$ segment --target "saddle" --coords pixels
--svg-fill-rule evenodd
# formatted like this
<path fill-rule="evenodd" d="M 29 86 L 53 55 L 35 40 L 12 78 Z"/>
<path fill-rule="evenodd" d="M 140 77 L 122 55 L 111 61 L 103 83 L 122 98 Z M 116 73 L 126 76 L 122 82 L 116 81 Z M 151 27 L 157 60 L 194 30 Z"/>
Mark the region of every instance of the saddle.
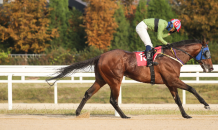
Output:
<path fill-rule="evenodd" d="M 147 61 L 146 57 L 144 53 L 144 51 L 140 51 L 136 52 L 133 52 L 136 54 L 137 64 L 139 66 L 147 66 Z M 163 50 L 162 46 L 158 46 L 152 49 L 153 53 L 152 51 L 153 59 L 153 63 L 154 61 L 157 57 L 162 56 L 163 52 Z M 150 68 L 151 78 L 151 84 L 153 85 L 155 82 L 155 78 L 154 67 L 152 66 L 148 67 Z"/>
<path fill-rule="evenodd" d="M 147 66 L 147 61 L 146 57 L 144 53 L 144 51 L 138 51 L 133 53 L 137 54 L 136 55 L 137 63 L 138 66 Z M 162 46 L 158 46 L 152 49 L 153 53 L 152 52 L 153 58 L 153 62 L 157 57 L 162 56 L 163 50 Z"/>

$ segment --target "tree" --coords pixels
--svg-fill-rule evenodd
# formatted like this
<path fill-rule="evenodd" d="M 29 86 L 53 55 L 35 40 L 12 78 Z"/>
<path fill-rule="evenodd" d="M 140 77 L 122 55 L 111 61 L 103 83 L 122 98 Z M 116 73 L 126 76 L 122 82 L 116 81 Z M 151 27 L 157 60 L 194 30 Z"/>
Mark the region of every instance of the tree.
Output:
<path fill-rule="evenodd" d="M 128 44 L 129 40 L 129 28 L 130 26 L 129 21 L 126 20 L 124 13 L 123 6 L 119 4 L 119 9 L 117 9 L 114 15 L 115 18 L 118 25 L 118 29 L 117 27 L 115 34 L 114 32 L 114 37 L 112 41 L 111 42 L 111 49 L 118 49 L 129 50 Z"/>
<path fill-rule="evenodd" d="M 174 18 L 178 18 L 178 17 L 172 9 L 171 5 L 169 4 L 168 0 L 152 0 L 149 2 L 148 11 L 148 18 L 157 18 L 162 19 L 168 21 L 169 21 Z M 187 39 L 187 36 L 184 34 L 183 36 L 181 33 L 175 32 L 177 33 L 172 34 L 169 36 L 165 38 L 164 38 L 167 42 L 171 43 Z M 163 45 L 162 44 L 157 38 L 157 33 L 152 31 L 148 30 L 149 35 L 151 39 L 153 46 L 159 45 Z M 165 29 L 164 33 L 168 33 L 167 29 L 166 31 Z M 180 31 L 184 29 L 182 27 Z M 183 22 L 182 25 L 183 27 Z"/>
<path fill-rule="evenodd" d="M 116 8 L 117 10 L 117 5 L 116 0 L 89 0 L 87 8 L 85 10 L 86 15 L 84 19 L 85 27 L 87 29 L 85 29 L 87 36 L 87 41 L 88 45 L 97 47 L 98 48 L 103 50 L 107 50 L 107 49 L 110 45 L 111 41 L 113 38 L 113 34 L 118 26 L 115 20 L 114 15 Z"/>
<path fill-rule="evenodd" d="M 84 37 L 86 37 L 85 28 L 81 26 L 83 24 L 82 13 L 83 12 L 79 12 L 81 11 L 74 9 L 76 8 L 72 8 L 72 10 L 70 12 L 70 17 L 69 22 L 70 26 L 69 31 L 67 37 L 68 35 L 68 40 L 71 42 L 66 43 L 64 46 L 65 48 L 72 49 L 74 48 L 78 50 L 76 51 L 82 50 L 88 45 L 85 43 L 87 39 Z"/>
<path fill-rule="evenodd" d="M 69 21 L 71 16 L 68 7 L 68 0 L 50 0 L 49 3 L 49 7 L 51 10 L 50 20 L 51 20 L 50 28 L 52 29 L 54 28 L 58 28 L 59 36 L 59 37 L 52 40 L 51 43 L 52 46 L 61 46 L 63 47 L 67 45 L 65 44 L 73 44 L 71 40 L 69 39 L 70 35 L 71 35 L 69 31 L 70 29 L 70 25 Z"/>
<path fill-rule="evenodd" d="M 130 51 L 143 50 L 145 49 L 145 45 L 144 44 L 140 38 L 136 31 L 136 27 L 138 23 L 140 23 L 143 19 L 147 18 L 147 1 L 145 0 L 140 0 L 140 1 L 136 10 L 134 19 L 131 24 L 130 31 L 130 44 L 129 42 Z"/>
<path fill-rule="evenodd" d="M 137 5 L 130 5 L 128 6 L 124 6 L 125 14 L 125 16 L 129 21 L 131 24 L 134 18 L 134 15 L 137 7 L 135 6 Z"/>
<path fill-rule="evenodd" d="M 179 15 L 180 19 L 181 18 L 183 25 L 187 31 L 190 36 L 197 38 L 201 38 L 204 36 L 209 39 L 212 40 L 218 40 L 217 38 L 218 32 L 218 23 L 217 25 L 218 19 L 218 14 L 217 16 L 218 10 L 218 1 L 216 0 L 171 0 L 172 6 L 173 4 L 174 9 Z"/>
<path fill-rule="evenodd" d="M 131 4 L 136 0 L 118 0 L 125 6 L 133 5 Z"/>
<path fill-rule="evenodd" d="M 14 45 L 13 49 L 16 51 L 23 51 L 26 53 L 30 51 L 34 51 L 32 52 L 37 53 L 43 52 L 45 48 L 49 46 L 49 44 L 47 44 L 47 41 L 50 41 L 52 37 L 57 37 L 58 35 L 56 28 L 49 31 L 48 32 L 48 27 L 50 22 L 48 18 L 49 12 L 49 11 L 46 7 L 47 3 L 46 0 L 31 0 L 33 1 L 25 0 L 18 0 L 14 1 L 11 1 L 9 4 L 6 0 L 0 10 L 1 18 L 0 16 L 0 21 L 4 22 L 2 27 L 0 24 L 0 32 L 1 32 L 0 36 L 2 40 L 3 41 L 4 41 L 10 38 L 14 40 Z"/>

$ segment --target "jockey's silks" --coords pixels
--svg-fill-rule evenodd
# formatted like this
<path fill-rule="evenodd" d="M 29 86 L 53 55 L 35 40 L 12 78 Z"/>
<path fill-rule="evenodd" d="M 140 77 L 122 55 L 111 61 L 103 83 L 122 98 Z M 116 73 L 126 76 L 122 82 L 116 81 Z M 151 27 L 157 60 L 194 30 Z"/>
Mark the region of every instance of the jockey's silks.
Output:
<path fill-rule="evenodd" d="M 168 26 L 168 22 L 166 20 L 160 19 L 159 20 L 157 34 L 157 39 L 164 44 L 168 44 L 167 43 L 163 38 L 167 37 L 168 35 L 169 37 L 168 33 L 166 34 L 163 33 L 163 32 L 166 28 Z M 155 18 L 151 18 L 147 19 L 144 19 L 143 22 L 147 25 L 149 30 L 154 31 L 155 24 L 154 20 L 155 22 Z"/>

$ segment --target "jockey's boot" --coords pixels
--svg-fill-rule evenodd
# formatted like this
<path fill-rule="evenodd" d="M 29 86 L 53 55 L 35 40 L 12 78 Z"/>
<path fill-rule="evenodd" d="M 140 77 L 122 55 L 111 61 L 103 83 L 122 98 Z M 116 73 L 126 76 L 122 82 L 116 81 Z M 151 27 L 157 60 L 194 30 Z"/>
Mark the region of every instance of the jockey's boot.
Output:
<path fill-rule="evenodd" d="M 152 60 L 151 55 L 151 51 L 146 51 L 147 64 L 147 68 L 148 67 L 152 66 Z"/>
<path fill-rule="evenodd" d="M 145 52 L 147 60 L 147 67 L 149 67 L 153 65 L 158 65 L 158 63 L 157 62 L 153 62 L 153 53 L 152 55 L 153 51 L 152 49 L 151 51 L 151 46 L 147 45 L 146 48 L 146 52 L 145 50 L 146 54 Z"/>

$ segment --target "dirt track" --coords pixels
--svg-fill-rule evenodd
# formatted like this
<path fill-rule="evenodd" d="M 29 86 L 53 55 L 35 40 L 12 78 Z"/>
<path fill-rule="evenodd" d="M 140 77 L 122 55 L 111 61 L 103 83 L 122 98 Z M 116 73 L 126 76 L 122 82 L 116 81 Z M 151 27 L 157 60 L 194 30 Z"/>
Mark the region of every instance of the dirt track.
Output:
<path fill-rule="evenodd" d="M 0 126 L 1 130 L 69 130 L 113 130 L 140 130 L 144 129 L 149 130 L 185 130 L 190 129 L 199 130 L 203 130 L 207 129 L 212 130 L 217 130 L 218 126 L 218 116 L 195 116 L 191 119 L 185 119 L 180 116 L 159 115 L 155 115 L 131 116 L 131 119 L 122 119 L 118 117 L 110 116 L 92 116 L 89 118 L 76 118 L 75 116 L 49 115 L 43 115 L 45 116 L 39 115 L 0 115 Z"/>
<path fill-rule="evenodd" d="M 189 115 L 194 118 L 190 119 L 185 119 L 180 115 L 133 115 L 135 116 L 127 115 L 133 118 L 129 119 L 122 119 L 113 115 L 92 115 L 88 118 L 76 118 L 75 116 L 55 115 L 5 115 L 1 114 L 0 117 L 0 130 L 69 130 L 116 130 L 162 130 L 187 130 L 191 129 L 198 130 L 203 130 L 207 129 L 212 130 L 218 130 L 218 115 L 211 115 L 213 116 L 205 115 Z M 13 104 L 14 109 L 42 109 L 68 109 L 77 108 L 78 104 L 25 104 Z M 122 104 L 121 107 L 123 109 L 133 109 L 136 111 L 139 109 L 149 109 L 153 110 L 160 109 L 167 109 L 172 110 L 178 109 L 178 106 L 174 104 Z M 110 109 L 113 107 L 109 104 L 86 104 L 85 109 L 103 109 Z M 201 104 L 188 104 L 183 106 L 185 109 L 196 110 L 205 110 Z M 218 104 L 212 104 L 211 107 L 212 110 L 218 110 Z M 7 109 L 8 105 L 6 104 L 0 104 L 0 109 Z"/>
<path fill-rule="evenodd" d="M 76 104 L 70 103 L 61 103 L 57 104 L 51 103 L 13 103 L 13 109 L 76 109 L 79 105 L 77 102 Z M 135 109 L 133 110 L 142 109 L 146 109 L 157 110 L 157 109 L 161 110 L 166 109 L 175 110 L 175 109 L 179 110 L 178 106 L 174 103 L 175 104 L 120 104 L 120 106 L 122 110 L 129 109 Z M 87 103 L 84 107 L 83 109 L 99 109 L 114 110 L 114 109 L 111 104 L 103 104 Z M 201 104 L 186 104 L 182 106 L 185 108 L 183 109 L 196 110 L 205 110 L 203 105 Z M 8 104 L 6 103 L 0 103 L 0 109 L 8 109 Z M 218 104 L 210 104 L 211 110 L 215 110 L 218 111 Z"/>

